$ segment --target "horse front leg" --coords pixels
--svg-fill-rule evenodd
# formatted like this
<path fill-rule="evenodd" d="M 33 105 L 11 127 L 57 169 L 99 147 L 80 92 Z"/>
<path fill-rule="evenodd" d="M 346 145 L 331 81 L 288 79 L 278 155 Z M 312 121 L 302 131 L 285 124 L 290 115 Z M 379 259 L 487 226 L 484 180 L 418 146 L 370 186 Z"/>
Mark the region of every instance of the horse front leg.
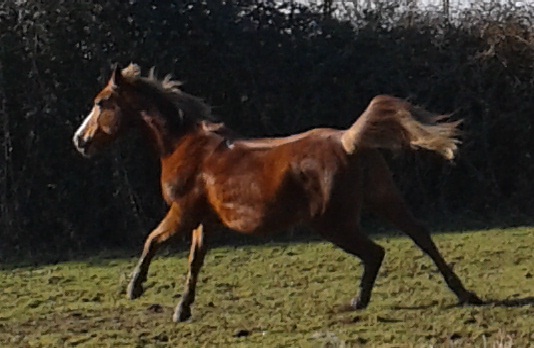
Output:
<path fill-rule="evenodd" d="M 203 265 L 205 256 L 207 251 L 207 248 L 204 242 L 204 233 L 203 226 L 199 225 L 192 233 L 192 240 L 189 258 L 189 269 L 182 298 L 175 310 L 173 317 L 173 322 L 183 322 L 187 320 L 191 317 L 191 306 L 195 300 L 196 286 L 200 270 Z"/>
<path fill-rule="evenodd" d="M 132 273 L 131 279 L 127 289 L 127 296 L 131 299 L 139 298 L 144 292 L 142 284 L 146 281 L 149 267 L 152 259 L 159 248 L 173 237 L 184 231 L 184 227 L 182 221 L 182 217 L 178 205 L 173 204 L 167 214 L 157 227 L 150 233 L 145 242 L 142 254 L 137 265 Z"/>

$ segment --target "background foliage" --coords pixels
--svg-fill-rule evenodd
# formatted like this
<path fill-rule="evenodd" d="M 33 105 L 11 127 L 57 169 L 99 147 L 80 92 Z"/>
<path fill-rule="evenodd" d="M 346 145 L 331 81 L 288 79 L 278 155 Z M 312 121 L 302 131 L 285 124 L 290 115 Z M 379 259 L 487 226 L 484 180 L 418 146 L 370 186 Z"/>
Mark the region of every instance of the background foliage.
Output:
<path fill-rule="evenodd" d="M 147 68 L 155 64 L 160 74 L 171 73 L 185 82 L 185 90 L 205 98 L 214 107 L 215 113 L 233 129 L 248 135 L 286 134 L 317 126 L 348 127 L 375 94 L 389 93 L 405 97 L 438 113 L 455 112 L 464 119 L 465 141 L 453 167 L 422 151 L 400 155 L 402 160 L 390 159 L 400 186 L 420 217 L 459 216 L 471 219 L 517 222 L 533 213 L 534 186 L 529 182 L 534 177 L 532 123 L 534 112 L 534 39 L 532 23 L 534 12 L 500 7 L 471 9 L 454 20 L 416 10 L 407 12 L 393 6 L 350 12 L 350 19 L 335 18 L 303 6 L 243 1 L 123 1 L 119 2 L 79 1 L 0 0 L 0 255 L 40 253 L 44 251 L 66 257 L 89 248 L 137 245 L 161 217 L 165 208 L 159 196 L 158 163 L 137 139 L 125 141 L 94 161 L 83 160 L 70 143 L 73 132 L 90 107 L 93 96 L 106 81 L 112 62 L 136 62 Z"/>

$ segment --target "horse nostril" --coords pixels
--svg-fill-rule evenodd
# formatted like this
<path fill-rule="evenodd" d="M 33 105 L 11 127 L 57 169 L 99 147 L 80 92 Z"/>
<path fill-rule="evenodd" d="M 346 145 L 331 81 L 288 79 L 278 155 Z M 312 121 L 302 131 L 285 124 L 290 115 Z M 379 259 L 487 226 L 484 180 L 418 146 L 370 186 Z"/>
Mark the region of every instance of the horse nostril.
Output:
<path fill-rule="evenodd" d="M 78 135 L 74 137 L 74 143 L 76 147 L 80 149 L 84 149 L 87 147 L 88 143 L 89 142 L 85 140 L 83 136 L 79 135 Z"/>

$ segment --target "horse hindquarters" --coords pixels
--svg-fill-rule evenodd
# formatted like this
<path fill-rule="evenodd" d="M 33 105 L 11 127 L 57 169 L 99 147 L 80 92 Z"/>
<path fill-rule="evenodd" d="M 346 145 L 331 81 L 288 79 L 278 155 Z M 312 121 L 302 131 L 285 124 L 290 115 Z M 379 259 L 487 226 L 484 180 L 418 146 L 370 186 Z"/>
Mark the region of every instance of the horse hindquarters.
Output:
<path fill-rule="evenodd" d="M 454 272 L 448 265 L 431 238 L 429 231 L 420 223 L 414 218 L 412 214 L 393 181 L 390 171 L 383 157 L 376 149 L 366 154 L 366 166 L 365 181 L 363 186 L 365 190 L 365 203 L 370 211 L 385 219 L 405 233 L 432 259 L 441 273 L 450 289 L 455 293 L 461 303 L 469 303 L 478 304 L 483 302 L 474 294 L 468 291 Z"/>

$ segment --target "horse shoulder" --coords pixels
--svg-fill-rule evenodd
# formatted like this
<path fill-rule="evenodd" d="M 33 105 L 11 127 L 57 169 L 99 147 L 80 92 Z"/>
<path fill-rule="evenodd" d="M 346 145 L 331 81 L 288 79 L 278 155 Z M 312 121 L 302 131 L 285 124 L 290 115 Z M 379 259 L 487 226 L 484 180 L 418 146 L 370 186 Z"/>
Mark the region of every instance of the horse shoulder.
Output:
<path fill-rule="evenodd" d="M 168 156 L 161 159 L 161 180 L 162 192 L 164 199 L 168 202 L 178 201 L 186 196 L 202 196 L 203 192 L 202 182 L 203 176 L 203 165 L 206 159 L 216 146 L 216 142 L 210 140 L 205 137 L 191 137 L 190 139 L 186 139 Z"/>

